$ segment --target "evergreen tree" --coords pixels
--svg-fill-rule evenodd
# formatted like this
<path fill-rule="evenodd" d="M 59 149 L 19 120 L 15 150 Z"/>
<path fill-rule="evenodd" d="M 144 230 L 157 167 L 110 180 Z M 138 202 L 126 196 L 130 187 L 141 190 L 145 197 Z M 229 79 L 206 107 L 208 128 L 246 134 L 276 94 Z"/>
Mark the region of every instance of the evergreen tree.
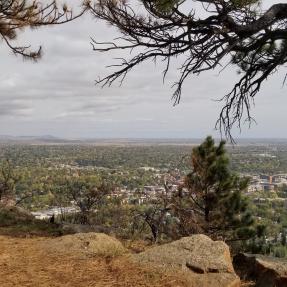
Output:
<path fill-rule="evenodd" d="M 214 141 L 209 135 L 202 144 L 197 147 L 193 148 L 191 159 L 191 163 L 192 171 L 186 177 L 185 184 L 186 192 L 181 195 L 189 202 L 189 206 L 193 210 L 193 214 L 201 228 L 202 232 L 206 233 L 215 238 L 220 237 L 227 240 L 240 239 L 246 239 L 253 235 L 254 231 L 252 227 L 253 221 L 251 214 L 247 211 L 248 205 L 247 199 L 241 193 L 246 190 L 248 183 L 248 179 L 240 177 L 230 171 L 229 164 L 229 159 L 226 153 L 225 146 L 225 142 L 221 141 L 217 147 Z"/>

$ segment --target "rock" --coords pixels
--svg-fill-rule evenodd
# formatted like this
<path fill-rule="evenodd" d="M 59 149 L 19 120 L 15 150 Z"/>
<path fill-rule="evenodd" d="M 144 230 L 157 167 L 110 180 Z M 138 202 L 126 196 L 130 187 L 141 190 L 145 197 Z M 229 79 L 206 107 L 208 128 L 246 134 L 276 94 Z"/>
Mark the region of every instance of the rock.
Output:
<path fill-rule="evenodd" d="M 118 256 L 123 254 L 127 251 L 123 246 L 120 241 L 112 237 L 102 233 L 97 233 L 92 232 L 88 233 L 80 233 L 71 235 L 67 235 L 49 240 L 44 243 L 45 244 L 44 248 L 49 249 L 50 251 L 67 253 L 76 255 L 80 255 L 112 257 Z"/>
<path fill-rule="evenodd" d="M 246 254 L 241 253 L 234 257 L 234 265 L 237 271 L 241 278 L 255 281 L 255 287 L 287 287 L 287 260 L 278 258 L 260 255 Z"/>
<path fill-rule="evenodd" d="M 165 245 L 157 246 L 134 256 L 134 260 L 135 260 L 144 264 L 152 265 L 161 269 L 161 270 L 175 272 L 182 272 L 191 286 L 198 287 L 236 287 L 240 286 L 240 279 L 235 273 L 232 264 L 229 248 L 223 241 L 215 241 L 204 235 L 193 235 Z"/>

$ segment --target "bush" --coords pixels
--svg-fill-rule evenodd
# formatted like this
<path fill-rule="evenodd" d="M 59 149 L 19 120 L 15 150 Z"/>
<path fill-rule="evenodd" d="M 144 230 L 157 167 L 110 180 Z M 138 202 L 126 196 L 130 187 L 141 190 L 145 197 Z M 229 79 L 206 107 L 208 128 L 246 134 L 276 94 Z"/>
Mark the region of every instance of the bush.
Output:
<path fill-rule="evenodd" d="M 64 234 L 71 233 L 68 231 L 64 232 L 61 225 L 57 224 L 51 224 L 42 220 L 37 220 L 28 212 L 23 209 L 14 206 L 10 207 L 6 207 L 0 206 L 0 234 L 12 236 L 46 236 L 59 236 Z"/>
<path fill-rule="evenodd" d="M 277 246 L 279 247 L 275 247 L 273 253 L 275 257 L 281 258 L 285 258 L 287 254 L 287 250 L 286 247 L 282 246 Z"/>
<path fill-rule="evenodd" d="M 20 208 L 14 207 L 16 206 L 8 207 L 2 207 L 4 206 L 0 207 L 0 227 L 5 227 L 15 225 L 17 225 L 21 223 L 25 223 L 25 224 L 33 222 L 34 218 L 31 214 Z"/>

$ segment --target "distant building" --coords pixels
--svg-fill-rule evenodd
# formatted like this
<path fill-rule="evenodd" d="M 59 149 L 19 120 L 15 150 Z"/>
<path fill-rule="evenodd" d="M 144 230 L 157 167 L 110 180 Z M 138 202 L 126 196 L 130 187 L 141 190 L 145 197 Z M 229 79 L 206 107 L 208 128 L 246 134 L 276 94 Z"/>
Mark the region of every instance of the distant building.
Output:
<path fill-rule="evenodd" d="M 274 191 L 284 184 L 287 184 L 287 175 L 285 174 L 271 175 L 262 174 L 258 175 L 250 176 L 251 180 L 250 184 L 248 188 L 248 192 L 265 191 Z"/>

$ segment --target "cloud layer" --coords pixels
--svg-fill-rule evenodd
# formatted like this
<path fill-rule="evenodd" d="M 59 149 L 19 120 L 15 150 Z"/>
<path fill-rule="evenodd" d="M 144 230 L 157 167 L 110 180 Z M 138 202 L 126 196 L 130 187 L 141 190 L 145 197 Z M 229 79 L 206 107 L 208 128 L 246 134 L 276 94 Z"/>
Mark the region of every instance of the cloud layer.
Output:
<path fill-rule="evenodd" d="M 115 85 L 105 89 L 95 86 L 95 79 L 108 73 L 106 66 L 115 63 L 114 57 L 118 57 L 118 54 L 101 54 L 93 52 L 90 43 L 90 37 L 95 37 L 100 41 L 110 40 L 118 35 L 116 31 L 88 16 L 66 25 L 23 32 L 18 42 L 30 43 L 36 49 L 40 43 L 44 50 L 43 58 L 37 63 L 23 61 L 20 57 L 16 57 L 1 43 L 0 52 L 3 69 L 0 78 L 0 134 L 23 135 L 33 135 L 49 134 L 66 137 L 203 137 L 207 134 L 218 136 L 219 132 L 214 130 L 214 125 L 222 104 L 213 100 L 220 98 L 229 91 L 237 77 L 235 68 L 230 68 L 219 74 L 215 71 L 188 79 L 185 84 L 181 103 L 177 107 L 173 107 L 171 86 L 178 76 L 177 63 L 173 63 L 164 85 L 162 79 L 162 67 L 160 63 L 156 66 L 152 63 L 146 63 L 131 72 L 122 86 Z M 241 137 L 286 137 L 285 124 L 287 117 L 285 110 L 287 99 L 284 95 L 287 91 L 281 87 L 285 71 L 282 71 L 268 81 L 257 98 L 254 114 L 258 122 L 251 130 L 243 129 Z"/>

